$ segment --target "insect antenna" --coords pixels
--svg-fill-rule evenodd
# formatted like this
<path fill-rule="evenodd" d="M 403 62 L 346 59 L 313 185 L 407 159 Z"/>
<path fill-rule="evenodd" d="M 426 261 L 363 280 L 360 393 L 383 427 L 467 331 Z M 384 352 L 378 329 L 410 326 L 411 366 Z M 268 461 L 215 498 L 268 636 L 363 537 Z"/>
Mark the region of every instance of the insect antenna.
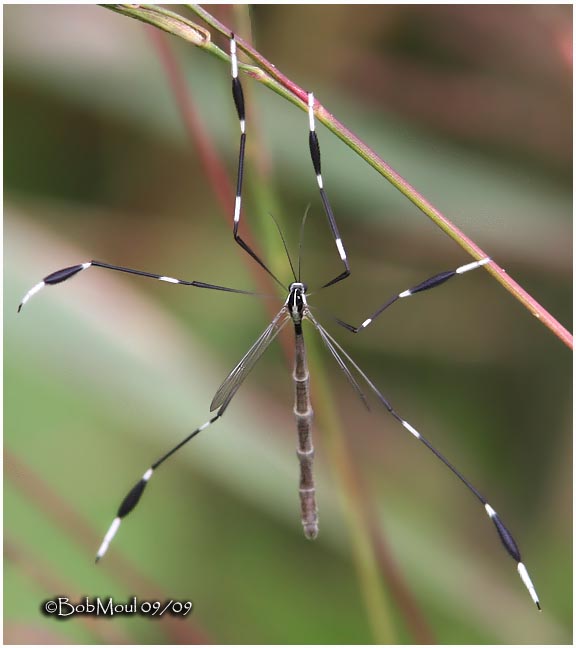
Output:
<path fill-rule="evenodd" d="M 295 281 L 300 281 L 297 279 L 294 267 L 291 256 L 288 249 L 285 237 L 279 224 L 274 216 L 270 212 L 269 215 L 272 219 L 277 229 L 281 239 L 291 270 L 293 276 Z"/>

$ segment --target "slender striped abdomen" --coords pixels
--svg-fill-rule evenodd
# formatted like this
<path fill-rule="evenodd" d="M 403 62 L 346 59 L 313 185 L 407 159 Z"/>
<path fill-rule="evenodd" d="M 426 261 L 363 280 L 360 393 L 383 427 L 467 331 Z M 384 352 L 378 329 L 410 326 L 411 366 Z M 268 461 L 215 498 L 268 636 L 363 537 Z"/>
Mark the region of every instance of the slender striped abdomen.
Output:
<path fill-rule="evenodd" d="M 295 340 L 296 344 L 295 361 L 293 376 L 295 387 L 295 398 L 294 413 L 297 421 L 298 437 L 298 445 L 297 454 L 300 465 L 300 484 L 299 489 L 301 508 L 301 519 L 305 535 L 309 539 L 315 539 L 318 534 L 318 520 L 313 473 L 314 448 L 312 443 L 311 426 L 313 415 L 309 394 L 309 375 L 306 360 L 305 346 L 302 332 L 297 330 Z"/>

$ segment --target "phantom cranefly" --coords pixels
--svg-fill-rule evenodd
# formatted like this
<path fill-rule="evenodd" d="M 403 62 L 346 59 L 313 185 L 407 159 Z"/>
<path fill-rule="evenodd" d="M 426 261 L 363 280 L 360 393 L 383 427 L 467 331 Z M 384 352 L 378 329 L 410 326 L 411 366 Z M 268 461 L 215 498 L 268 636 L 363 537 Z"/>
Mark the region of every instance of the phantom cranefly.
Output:
<path fill-rule="evenodd" d="M 366 403 L 363 387 L 368 389 L 398 423 L 437 457 L 466 487 L 482 505 L 489 518 L 493 523 L 508 554 L 516 561 L 518 573 L 539 610 L 539 600 L 516 543 L 496 512 L 481 493 L 414 427 L 395 410 L 389 402 L 340 345 L 315 318 L 308 303 L 307 288 L 300 275 L 300 263 L 297 274 L 288 254 L 294 280 L 287 287 L 282 283 L 257 254 L 240 236 L 239 231 L 242 207 L 242 188 L 246 139 L 246 121 L 243 92 L 239 76 L 236 39 L 231 34 L 230 51 L 232 79 L 232 93 L 240 124 L 240 139 L 233 225 L 233 240 L 284 289 L 287 297 L 279 312 L 217 390 L 210 407 L 211 411 L 216 413 L 150 466 L 123 500 L 97 552 L 96 561 L 104 556 L 124 517 L 135 508 L 156 469 L 197 435 L 222 417 L 245 378 L 281 330 L 290 323 L 294 326 L 295 358 L 293 376 L 295 388 L 294 410 L 298 429 L 298 457 L 300 468 L 299 490 L 302 524 L 306 538 L 313 539 L 318 535 L 318 516 L 315 493 L 316 489 L 313 472 L 312 412 L 309 379 L 302 322 L 308 320 L 317 331 L 331 354 L 361 399 Z M 174 284 L 255 296 L 254 292 L 196 281 L 190 281 L 92 260 L 56 271 L 46 277 L 27 292 L 19 306 L 18 311 L 45 286 L 58 284 L 92 267 L 132 274 Z M 323 206 L 340 259 L 344 267 L 341 273 L 320 286 L 326 288 L 345 280 L 351 273 L 349 262 L 322 180 L 320 147 L 315 127 L 315 102 L 313 94 L 309 92 L 307 112 L 309 124 L 309 150 Z M 484 258 L 436 275 L 411 288 L 394 295 L 356 327 L 336 318 L 338 325 L 357 334 L 372 324 L 390 306 L 400 300 L 441 285 L 453 277 L 464 274 L 490 263 L 490 258 Z"/>

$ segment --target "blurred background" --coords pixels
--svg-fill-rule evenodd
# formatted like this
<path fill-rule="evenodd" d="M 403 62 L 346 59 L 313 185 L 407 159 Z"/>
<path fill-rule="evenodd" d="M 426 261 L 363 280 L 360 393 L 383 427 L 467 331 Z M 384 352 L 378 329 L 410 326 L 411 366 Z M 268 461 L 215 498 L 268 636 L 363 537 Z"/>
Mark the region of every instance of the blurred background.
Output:
<path fill-rule="evenodd" d="M 315 432 L 320 538 L 308 543 L 300 531 L 291 372 L 279 344 L 273 345 L 245 382 L 224 417 L 158 471 L 138 509 L 123 525 L 107 556 L 96 568 L 92 560 L 124 494 L 154 460 L 209 417 L 209 401 L 223 379 L 265 327 L 281 301 L 196 290 L 93 268 L 70 283 L 40 292 L 17 318 L 16 307 L 26 291 L 52 270 L 93 259 L 187 279 L 261 291 L 259 272 L 238 247 L 203 160 L 186 132 L 160 56 L 159 41 L 144 24 L 94 6 L 4 6 L 5 529 L 4 643 L 373 643 L 381 640 L 359 562 L 357 536 L 341 466 L 332 463 L 338 441 L 319 419 Z M 571 644 L 572 628 L 571 352 L 482 270 L 391 308 L 376 324 L 357 337 L 333 325 L 332 314 L 359 325 L 386 298 L 442 270 L 457 267 L 471 259 L 389 184 L 320 124 L 323 177 L 350 258 L 352 278 L 309 299 L 327 327 L 403 416 L 448 457 L 485 495 L 516 536 L 545 611 L 538 615 L 482 508 L 440 463 L 375 403 L 368 413 L 309 327 L 314 403 L 321 409 L 333 404 L 379 542 L 379 574 L 391 642 Z M 460 227 L 566 327 L 572 327 L 572 8 L 568 6 L 255 6 L 249 16 L 244 9 L 213 5 L 209 10 L 245 37 L 251 23 L 255 46 L 300 87 L 312 89 L 327 108 Z M 275 250 L 279 247 L 269 210 L 296 254 L 301 217 L 310 204 L 302 252 L 303 275 L 313 290 L 341 271 L 321 204 L 307 149 L 307 115 L 255 82 L 244 81 L 249 102 L 249 146 L 243 224 L 274 269 L 288 283 L 290 270 Z M 201 132 L 216 149 L 234 182 L 239 127 L 230 95 L 229 69 L 224 63 L 169 35 L 164 41 L 185 77 Z M 193 600 L 195 611 L 185 619 L 131 617 L 111 621 L 80 617 L 60 623 L 39 613 L 41 601 L 58 595 Z M 333 400 L 316 403 L 328 385 Z"/>

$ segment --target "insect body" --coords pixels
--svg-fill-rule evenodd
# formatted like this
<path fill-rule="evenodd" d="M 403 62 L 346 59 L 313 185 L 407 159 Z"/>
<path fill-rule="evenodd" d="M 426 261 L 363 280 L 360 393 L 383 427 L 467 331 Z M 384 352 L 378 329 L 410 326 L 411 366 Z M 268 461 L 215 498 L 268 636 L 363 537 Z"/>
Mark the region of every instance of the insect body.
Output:
<path fill-rule="evenodd" d="M 247 375 L 280 331 L 291 321 L 294 328 L 294 370 L 295 399 L 294 410 L 298 433 L 297 453 L 300 466 L 300 480 L 299 489 L 302 523 L 306 537 L 313 539 L 318 535 L 318 519 L 313 472 L 314 450 L 311 431 L 313 414 L 310 399 L 309 378 L 302 321 L 308 320 L 318 333 L 350 383 L 365 404 L 367 400 L 363 388 L 369 390 L 396 421 L 440 460 L 466 487 L 482 505 L 493 524 L 507 552 L 516 561 L 518 572 L 536 606 L 540 609 L 539 600 L 514 539 L 486 498 L 411 424 L 397 412 L 386 398 L 340 345 L 317 320 L 307 300 L 307 286 L 296 273 L 288 254 L 294 281 L 287 287 L 276 277 L 258 255 L 240 236 L 239 229 L 241 214 L 246 126 L 243 92 L 239 77 L 236 40 L 232 34 L 230 42 L 233 99 L 237 110 L 241 130 L 238 165 L 237 188 L 234 206 L 233 234 L 235 242 L 261 266 L 287 293 L 286 300 L 276 316 L 224 381 L 214 396 L 210 408 L 214 415 L 151 465 L 125 497 L 97 552 L 96 560 L 104 556 L 124 517 L 135 508 L 155 471 L 168 459 L 198 434 L 213 424 L 222 416 Z M 60 283 L 90 268 L 101 268 L 156 279 L 164 282 L 192 287 L 251 295 L 249 291 L 196 281 L 190 281 L 92 260 L 56 271 L 30 289 L 23 299 L 18 310 L 34 295 L 47 285 Z M 323 205 L 339 256 L 344 268 L 340 274 L 320 286 L 325 288 L 346 279 L 351 273 L 345 249 L 325 190 L 321 172 L 320 146 L 315 129 L 314 98 L 311 92 L 308 96 L 309 149 Z M 435 288 L 453 278 L 482 267 L 490 262 L 490 258 L 483 258 L 463 265 L 455 269 L 440 273 L 394 295 L 356 327 L 336 318 L 336 323 L 352 333 L 358 333 L 372 324 L 388 308 L 397 302 L 421 292 Z"/>

